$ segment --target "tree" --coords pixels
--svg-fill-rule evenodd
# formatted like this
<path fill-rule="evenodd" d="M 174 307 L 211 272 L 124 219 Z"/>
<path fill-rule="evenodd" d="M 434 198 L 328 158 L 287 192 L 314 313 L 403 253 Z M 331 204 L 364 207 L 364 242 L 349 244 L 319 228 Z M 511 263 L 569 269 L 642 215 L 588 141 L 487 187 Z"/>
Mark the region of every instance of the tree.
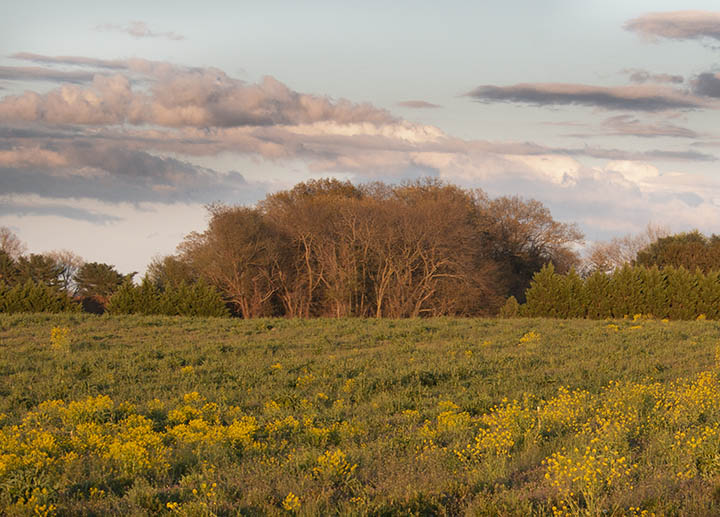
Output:
<path fill-rule="evenodd" d="M 13 285 L 19 281 L 19 270 L 16 261 L 6 252 L 0 249 L 0 283 L 4 283 L 8 285 Z"/>
<path fill-rule="evenodd" d="M 647 266 L 657 265 L 661 269 L 670 266 L 677 268 L 684 267 L 689 271 L 693 271 L 698 268 L 705 272 L 720 270 L 720 236 L 714 235 L 708 238 L 695 229 L 694 231 L 661 237 L 638 252 L 636 260 L 636 264 Z"/>
<path fill-rule="evenodd" d="M 28 256 L 21 256 L 16 262 L 18 273 L 18 278 L 20 282 L 30 281 L 34 283 L 40 283 L 48 286 L 59 287 L 62 268 L 56 261 L 47 255 L 36 254 L 32 254 Z"/>
<path fill-rule="evenodd" d="M 206 232 L 189 234 L 178 248 L 178 255 L 154 262 L 149 273 L 156 282 L 174 283 L 170 276 L 202 278 L 221 291 L 243 317 L 283 314 L 289 317 L 334 316 L 412 317 L 451 314 L 485 314 L 495 312 L 510 294 L 522 299 L 532 275 L 548 262 L 561 272 L 569 271 L 578 261 L 574 248 L 582 236 L 574 226 L 554 221 L 542 203 L 514 198 L 489 199 L 482 191 L 469 191 L 431 178 L 395 185 L 377 182 L 360 187 L 336 180 L 318 180 L 299 184 L 289 190 L 268 195 L 256 208 L 210 205 L 210 222 Z"/>
<path fill-rule="evenodd" d="M 589 275 L 596 271 L 605 272 L 610 272 L 626 264 L 634 263 L 640 251 L 659 239 L 669 235 L 669 229 L 658 225 L 648 224 L 644 231 L 636 235 L 630 234 L 623 237 L 615 238 L 608 242 L 597 242 L 590 246 L 583 268 L 585 274 Z"/>
<path fill-rule="evenodd" d="M 579 257 L 574 248 L 582 242 L 583 236 L 575 225 L 555 221 L 546 207 L 537 200 L 526 200 L 517 196 L 489 199 L 483 192 L 478 192 L 477 196 L 479 211 L 478 227 L 484 238 L 488 255 L 499 265 L 508 296 L 513 295 L 521 302 L 525 300 L 525 291 L 528 287 L 533 276 L 537 272 L 547 263 L 552 263 L 557 273 L 564 273 L 579 265 Z"/>
<path fill-rule="evenodd" d="M 35 312 L 48 312 L 52 313 L 69 312 L 75 312 L 79 310 L 78 304 L 72 301 L 68 295 L 57 288 L 48 285 L 27 280 L 23 283 L 18 283 L 12 287 L 0 282 L 0 313 Z"/>
<path fill-rule="evenodd" d="M 136 273 L 132 273 L 128 275 L 122 275 L 111 265 L 95 262 L 90 262 L 82 265 L 77 272 L 74 278 L 77 287 L 77 291 L 80 296 L 98 298 L 104 304 L 115 291 L 126 281 L 130 281 Z"/>
<path fill-rule="evenodd" d="M 26 252 L 26 246 L 8 227 L 2 226 L 0 229 L 0 251 L 4 252 L 14 260 L 18 259 Z"/>
<path fill-rule="evenodd" d="M 233 304 L 237 312 L 246 318 L 272 315 L 271 300 L 278 288 L 274 281 L 275 273 L 282 254 L 280 239 L 258 210 L 244 207 L 229 207 L 222 205 L 208 206 L 211 216 L 208 230 L 202 233 L 191 233 L 179 247 L 181 258 L 195 271 L 224 294 L 225 298 Z"/>
<path fill-rule="evenodd" d="M 391 198 L 380 202 L 380 207 L 373 212 L 382 219 L 371 226 L 376 230 L 370 242 L 376 261 L 374 289 L 377 316 L 404 317 L 465 313 L 469 308 L 468 302 L 472 298 L 481 299 L 489 283 L 487 279 L 487 261 L 483 264 L 477 248 L 474 199 L 467 191 L 430 179 L 405 184 L 393 189 Z"/>
<path fill-rule="evenodd" d="M 163 289 L 169 286 L 176 286 L 183 282 L 192 283 L 196 281 L 198 276 L 188 261 L 177 255 L 169 255 L 162 257 L 157 257 L 153 259 L 148 267 L 147 274 L 149 280 L 153 283 L 158 285 Z"/>
<path fill-rule="evenodd" d="M 343 207 L 359 207 L 367 196 L 362 190 L 348 182 L 344 182 L 333 179 L 326 179 L 300 183 L 290 190 L 269 195 L 258 207 L 261 213 L 283 243 L 273 278 L 286 315 L 292 317 L 307 317 L 312 315 L 331 314 L 338 316 L 349 314 L 349 307 L 355 303 L 364 304 L 364 299 L 357 297 L 357 289 L 356 262 L 353 266 L 354 246 L 358 234 L 352 234 L 362 223 L 356 220 L 352 210 Z"/>
<path fill-rule="evenodd" d="M 46 254 L 47 257 L 54 261 L 59 268 L 58 283 L 61 289 L 69 293 L 73 294 L 78 290 L 74 280 L 75 276 L 84 263 L 84 261 L 80 256 L 69 250 L 56 250 Z"/>

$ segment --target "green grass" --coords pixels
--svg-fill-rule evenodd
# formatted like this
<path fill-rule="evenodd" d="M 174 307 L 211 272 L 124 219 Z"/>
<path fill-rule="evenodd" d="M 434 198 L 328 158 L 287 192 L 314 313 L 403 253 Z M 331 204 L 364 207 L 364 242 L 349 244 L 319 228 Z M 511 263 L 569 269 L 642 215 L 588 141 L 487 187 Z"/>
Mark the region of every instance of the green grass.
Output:
<path fill-rule="evenodd" d="M 258 422 L 256 441 L 266 443 L 262 452 L 183 448 L 165 438 L 172 452 L 166 472 L 145 472 L 131 478 L 84 460 L 85 474 L 64 472 L 48 478 L 48 494 L 35 498 L 54 505 L 57 514 L 95 515 L 114 514 L 144 515 L 171 512 L 168 501 L 187 514 L 260 515 L 290 514 L 281 504 L 290 491 L 299 497 L 298 514 L 432 515 L 445 514 L 511 515 L 549 514 L 553 492 L 544 480 L 541 460 L 576 439 L 569 430 L 534 443 L 517 441 L 510 460 L 487 457 L 470 469 L 453 452 L 472 442 L 484 415 L 503 402 L 532 394 L 533 405 L 556 396 L 559 388 L 582 389 L 601 398 L 611 380 L 663 385 L 713 369 L 720 322 L 616 321 L 617 331 L 604 322 L 533 319 L 322 320 L 254 320 L 147 317 L 98 317 L 87 315 L 0 315 L 0 412 L 6 415 L 0 426 L 11 427 L 46 400 L 80 401 L 92 396 L 107 395 L 115 402 L 114 422 L 133 411 L 151 418 L 158 433 L 167 430 L 169 409 L 182 407 L 184 394 L 197 391 L 206 401 L 217 403 L 223 416 L 234 406 Z M 618 516 L 634 505 L 663 514 L 695 515 L 720 511 L 714 500 L 715 478 L 707 476 L 679 483 L 654 464 L 652 474 L 663 481 L 643 479 L 637 488 L 607 498 Z M 0 468 L 0 502 L 8 514 L 32 515 L 28 498 Z M 344 478 L 315 472 L 320 454 L 341 449 L 356 469 Z M 437 417 L 452 406 L 454 415 L 467 414 L 473 421 L 442 432 Z M 69 349 L 55 350 L 49 345 L 52 327 L 69 327 L 71 338 Z M 304 430 L 307 417 L 320 429 L 347 423 L 347 427 L 315 440 Z M 266 427 L 291 416 L 301 425 L 274 436 Z M 203 500 L 189 488 L 201 482 L 217 484 L 216 494 Z M 656 442 L 622 443 L 638 458 Z M 520 343 L 530 330 L 540 335 L 539 340 Z M 89 495 L 92 488 L 103 491 L 102 497 Z M 26 482 L 40 487 L 39 475 Z"/>

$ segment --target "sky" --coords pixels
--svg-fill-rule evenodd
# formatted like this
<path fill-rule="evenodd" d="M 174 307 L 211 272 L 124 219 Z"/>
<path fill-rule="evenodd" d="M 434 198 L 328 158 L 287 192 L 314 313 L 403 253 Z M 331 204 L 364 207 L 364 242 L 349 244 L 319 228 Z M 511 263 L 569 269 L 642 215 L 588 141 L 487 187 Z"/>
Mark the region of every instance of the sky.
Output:
<path fill-rule="evenodd" d="M 577 223 L 589 243 L 641 231 L 651 222 L 677 232 L 698 229 L 707 234 L 720 232 L 720 128 L 720 13 L 715 2 L 577 0 L 517 0 L 509 2 L 424 1 L 204 2 L 56 2 L 29 0 L 9 6 L 0 21 L 0 226 L 8 226 L 35 253 L 69 248 L 87 260 L 115 264 L 120 272 L 143 272 L 153 258 L 172 253 L 187 233 L 206 229 L 208 203 L 253 204 L 268 194 L 310 179 L 332 177 L 360 183 L 379 180 L 393 183 L 429 176 L 495 196 L 517 195 L 542 201 L 558 221 Z"/>

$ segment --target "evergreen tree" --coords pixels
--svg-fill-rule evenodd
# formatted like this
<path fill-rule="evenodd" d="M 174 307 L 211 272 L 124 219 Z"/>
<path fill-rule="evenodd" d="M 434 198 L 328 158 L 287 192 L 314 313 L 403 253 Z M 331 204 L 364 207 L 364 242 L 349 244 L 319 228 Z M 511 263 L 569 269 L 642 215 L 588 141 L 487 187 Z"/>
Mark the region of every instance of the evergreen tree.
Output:
<path fill-rule="evenodd" d="M 530 283 L 530 288 L 525 292 L 526 302 L 524 305 L 524 314 L 531 317 L 558 317 L 560 311 L 558 307 L 558 303 L 562 298 L 561 291 L 563 287 L 563 282 L 561 276 L 555 273 L 555 268 L 551 262 L 541 268 L 541 270 L 534 275 Z"/>
<path fill-rule="evenodd" d="M 698 315 L 699 297 L 699 292 L 698 277 L 693 273 L 682 267 L 678 268 L 670 267 L 666 267 L 665 271 L 667 275 L 668 293 L 669 304 L 668 315 L 670 319 L 693 319 Z"/>
<path fill-rule="evenodd" d="M 16 263 L 18 272 L 18 281 L 23 282 L 30 281 L 36 283 L 41 283 L 50 286 L 60 286 L 60 276 L 62 272 L 62 267 L 54 260 L 49 256 L 37 254 L 32 254 L 28 256 L 23 256 L 18 259 Z"/>
<path fill-rule="evenodd" d="M 10 285 L 13 285 L 19 281 L 19 270 L 16 262 L 11 255 L 0 249 L 0 282 Z"/>
<path fill-rule="evenodd" d="M 90 262 L 82 265 L 75 276 L 75 281 L 78 290 L 78 294 L 82 296 L 97 297 L 106 300 L 126 281 L 131 280 L 135 273 L 123 276 L 112 266 L 104 263 Z"/>
<path fill-rule="evenodd" d="M 642 290 L 641 277 L 637 270 L 632 266 L 626 265 L 615 271 L 611 278 L 610 295 L 612 311 L 612 317 L 619 318 L 640 313 L 642 308 Z"/>
<path fill-rule="evenodd" d="M 79 305 L 71 300 L 67 294 L 57 288 L 29 280 L 11 287 L 4 283 L 0 284 L 0 312 L 8 313 L 29 312 L 48 312 L 52 313 L 69 312 L 75 312 L 79 310 Z"/>
<path fill-rule="evenodd" d="M 587 301 L 587 317 L 593 319 L 603 319 L 613 317 L 611 289 L 612 289 L 610 276 L 603 272 L 597 271 L 584 280 L 585 290 L 585 298 Z"/>

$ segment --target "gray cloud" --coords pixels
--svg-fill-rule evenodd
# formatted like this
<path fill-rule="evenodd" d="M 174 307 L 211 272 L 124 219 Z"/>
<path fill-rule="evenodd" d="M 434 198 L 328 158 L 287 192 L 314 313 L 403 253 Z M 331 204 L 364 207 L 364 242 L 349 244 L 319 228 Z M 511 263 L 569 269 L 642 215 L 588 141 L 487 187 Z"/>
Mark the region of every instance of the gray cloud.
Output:
<path fill-rule="evenodd" d="M 629 80 L 633 83 L 640 84 L 649 83 L 663 83 L 680 84 L 684 82 L 683 76 L 670 74 L 654 74 L 642 69 L 630 68 L 622 71 L 629 76 Z"/>
<path fill-rule="evenodd" d="M 89 72 L 79 71 L 63 71 L 40 67 L 18 67 L 0 66 L 0 79 L 11 80 L 22 80 L 63 82 L 74 83 L 87 83 L 93 80 L 94 74 Z"/>
<path fill-rule="evenodd" d="M 405 101 L 401 101 L 396 104 L 399 106 L 409 108 L 438 108 L 442 107 L 442 106 L 425 101 L 419 100 L 409 100 Z"/>
<path fill-rule="evenodd" d="M 50 56 L 25 52 L 21 52 L 10 55 L 13 59 L 48 64 L 56 64 L 80 66 L 109 69 L 119 70 L 128 68 L 127 62 L 122 60 L 109 60 L 92 58 L 80 56 Z"/>
<path fill-rule="evenodd" d="M 77 207 L 69 206 L 56 203 L 36 204 L 23 203 L 9 199 L 2 199 L 2 203 L 0 203 L 0 216 L 7 215 L 34 216 L 57 216 L 72 220 L 85 221 L 97 224 L 105 224 L 122 221 L 119 217 Z"/>
<path fill-rule="evenodd" d="M 543 122 L 543 124 L 571 128 L 582 128 L 583 132 L 567 133 L 562 135 L 577 138 L 588 138 L 608 136 L 632 136 L 644 138 L 666 137 L 683 138 L 697 138 L 701 136 L 699 132 L 664 121 L 656 122 L 644 122 L 634 115 L 624 114 L 608 118 L 602 122 L 600 128 L 594 128 L 591 124 L 576 122 Z"/>
<path fill-rule="evenodd" d="M 693 81 L 693 91 L 698 95 L 716 98 L 720 98 L 720 74 L 716 73 L 700 73 Z"/>
<path fill-rule="evenodd" d="M 591 106 L 614 110 L 659 111 L 677 109 L 694 109 L 707 106 L 703 100 L 666 87 L 654 86 L 644 86 L 603 87 L 579 84 L 557 83 L 526 83 L 507 86 L 483 85 L 465 94 L 481 102 L 514 102 L 541 106 L 556 105 L 578 105 Z"/>
<path fill-rule="evenodd" d="M 638 152 L 615 149 L 611 149 L 588 147 L 580 148 L 554 149 L 554 152 L 576 156 L 585 156 L 613 160 L 647 161 L 652 160 L 685 161 L 713 162 L 718 160 L 716 156 L 691 150 L 679 151 L 651 150 Z"/>
<path fill-rule="evenodd" d="M 662 38 L 682 40 L 689 39 L 699 39 L 706 38 L 720 40 L 720 12 L 692 10 L 684 11 L 658 12 L 646 14 L 628 21 L 624 26 L 625 30 L 633 31 L 650 40 L 655 40 Z"/>
<path fill-rule="evenodd" d="M 7 194 L 37 194 L 43 197 L 61 198 L 87 197 L 109 202 L 198 202 L 203 203 L 219 200 L 231 200 L 246 190 L 248 185 L 243 176 L 239 172 L 222 173 L 170 157 L 163 157 L 119 145 L 99 142 L 76 141 L 72 143 L 50 144 L 32 149 L 17 148 L 11 151 L 0 151 L 0 192 Z"/>
<path fill-rule="evenodd" d="M 157 32 L 150 29 L 145 22 L 139 21 L 132 21 L 124 25 L 112 24 L 104 24 L 96 27 L 98 30 L 120 32 L 125 33 L 137 38 L 162 38 L 172 40 L 183 40 L 185 37 L 174 32 Z"/>
<path fill-rule="evenodd" d="M 700 134 L 690 129 L 666 122 L 654 122 L 650 123 L 644 122 L 632 115 L 625 114 L 608 118 L 602 122 L 602 130 L 594 134 L 576 134 L 571 136 L 583 137 L 602 136 L 632 136 L 644 138 L 669 137 L 680 138 L 698 138 Z"/>
<path fill-rule="evenodd" d="M 692 150 L 674 151 L 659 150 L 633 151 L 618 149 L 589 146 L 577 147 L 553 147 L 530 143 L 513 142 L 509 143 L 503 143 L 484 141 L 467 142 L 465 152 L 475 150 L 497 154 L 529 156 L 550 155 L 583 156 L 612 160 L 646 161 L 655 159 L 681 161 L 693 161 L 708 162 L 717 161 L 717 156 Z"/>

